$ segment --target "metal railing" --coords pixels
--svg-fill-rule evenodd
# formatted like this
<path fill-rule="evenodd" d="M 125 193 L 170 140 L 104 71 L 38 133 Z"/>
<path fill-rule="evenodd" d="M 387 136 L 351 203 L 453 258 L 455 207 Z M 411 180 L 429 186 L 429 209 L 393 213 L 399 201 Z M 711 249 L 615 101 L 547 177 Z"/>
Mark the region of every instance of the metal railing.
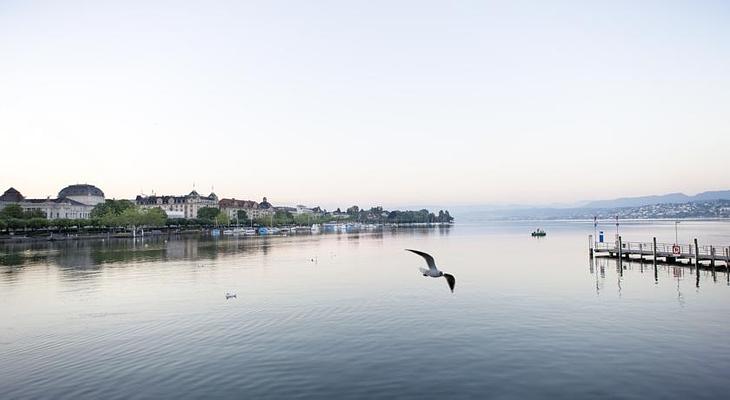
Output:
<path fill-rule="evenodd" d="M 717 257 L 725 257 L 728 251 L 730 251 L 730 246 L 698 245 L 699 257 L 712 257 L 714 248 L 714 255 Z M 653 253 L 653 242 L 622 242 L 621 251 L 632 252 L 640 252 L 648 254 Z M 593 249 L 597 251 L 607 251 L 618 252 L 618 241 L 614 242 L 594 242 Z M 674 248 L 675 244 L 671 243 L 656 243 L 656 249 L 657 253 L 664 254 L 670 254 L 674 253 Z M 680 248 L 681 255 L 686 255 L 695 256 L 695 251 L 694 244 L 677 244 Z"/>

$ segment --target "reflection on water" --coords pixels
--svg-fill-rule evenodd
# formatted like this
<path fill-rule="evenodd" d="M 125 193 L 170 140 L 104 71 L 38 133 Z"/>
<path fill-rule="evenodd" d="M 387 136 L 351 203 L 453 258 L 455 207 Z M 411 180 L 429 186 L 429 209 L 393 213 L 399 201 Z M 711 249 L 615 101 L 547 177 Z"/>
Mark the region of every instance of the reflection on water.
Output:
<path fill-rule="evenodd" d="M 591 223 L 541 223 L 549 235 L 537 241 L 530 236 L 534 223 L 458 225 L 450 229 L 419 229 L 357 234 L 252 238 L 159 237 L 131 240 L 13 244 L 0 246 L 0 391 L 4 398 L 408 398 L 521 398 L 721 398 L 726 395 L 726 372 L 730 365 L 730 323 L 730 290 L 727 272 L 722 267 L 697 274 L 690 268 L 625 261 L 620 269 L 614 259 L 587 260 L 586 238 L 593 230 Z M 403 249 L 416 248 L 434 255 L 442 267 L 460 278 L 454 294 L 444 289 L 442 280 L 424 279 L 418 270 L 422 263 Z M 730 243 L 730 224 L 684 223 L 682 228 L 708 242 Z M 627 241 L 675 235 L 671 224 L 621 225 Z M 225 292 L 238 294 L 226 301 Z"/>
<path fill-rule="evenodd" d="M 650 261 L 645 260 L 623 261 L 621 269 L 617 260 L 605 257 L 589 258 L 589 273 L 595 276 L 595 286 L 596 294 L 599 295 L 606 279 L 605 272 L 607 268 L 615 268 L 617 276 L 616 284 L 617 290 L 617 295 L 621 297 L 622 283 L 627 279 L 651 279 L 656 286 L 669 284 L 676 288 L 677 299 L 680 306 L 684 306 L 684 299 L 682 293 L 684 284 L 686 290 L 687 282 L 691 283 L 698 294 L 701 286 L 710 284 L 715 285 L 719 283 L 730 287 L 730 268 L 724 265 L 720 265 L 713 268 L 696 270 L 692 265 L 682 266 L 660 263 L 654 264 Z"/>

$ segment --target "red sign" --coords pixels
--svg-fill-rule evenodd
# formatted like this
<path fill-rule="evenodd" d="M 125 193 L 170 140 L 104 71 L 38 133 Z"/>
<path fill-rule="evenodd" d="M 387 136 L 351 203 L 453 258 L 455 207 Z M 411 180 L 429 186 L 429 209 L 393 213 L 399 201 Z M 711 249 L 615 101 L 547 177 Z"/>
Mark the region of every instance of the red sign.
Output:
<path fill-rule="evenodd" d="M 672 248 L 672 254 L 676 256 L 682 255 L 681 254 L 681 248 L 679 245 L 675 244 Z"/>

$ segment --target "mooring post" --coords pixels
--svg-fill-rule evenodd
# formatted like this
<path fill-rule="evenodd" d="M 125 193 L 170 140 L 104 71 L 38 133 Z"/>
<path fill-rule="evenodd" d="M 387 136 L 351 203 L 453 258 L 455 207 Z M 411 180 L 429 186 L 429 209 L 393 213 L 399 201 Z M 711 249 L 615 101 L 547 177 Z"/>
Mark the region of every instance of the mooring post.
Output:
<path fill-rule="evenodd" d="M 592 258 L 594 257 L 594 246 L 593 235 L 589 235 L 589 257 Z"/>
<path fill-rule="evenodd" d="M 688 247 L 689 249 L 689 253 L 690 257 L 688 259 L 688 263 L 690 266 L 691 268 L 692 260 L 693 250 L 692 243 L 690 243 Z"/>
<path fill-rule="evenodd" d="M 698 242 L 696 238 L 694 240 L 695 259 L 695 263 L 696 273 L 699 278 L 699 253 Z"/>
<path fill-rule="evenodd" d="M 714 246 L 710 246 L 711 265 L 711 266 L 714 270 L 715 264 L 715 250 Z"/>
<path fill-rule="evenodd" d="M 656 237 L 653 237 L 653 244 L 652 248 L 653 254 L 653 262 L 654 268 L 656 268 L 657 262 L 657 252 Z"/>
<path fill-rule="evenodd" d="M 618 257 L 619 263 L 618 261 L 619 267 L 622 271 L 622 240 L 621 236 L 618 236 Z"/>
<path fill-rule="evenodd" d="M 643 243 L 639 243 L 639 249 L 640 261 L 642 264 L 644 260 L 643 253 Z"/>

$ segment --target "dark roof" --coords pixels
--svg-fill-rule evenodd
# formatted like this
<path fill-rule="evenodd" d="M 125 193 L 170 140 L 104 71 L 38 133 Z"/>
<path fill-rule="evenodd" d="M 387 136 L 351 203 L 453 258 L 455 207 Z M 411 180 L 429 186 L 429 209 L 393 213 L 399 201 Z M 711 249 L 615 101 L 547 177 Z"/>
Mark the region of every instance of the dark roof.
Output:
<path fill-rule="evenodd" d="M 0 195 L 0 201 L 9 202 L 19 202 L 23 200 L 24 198 L 21 193 L 11 186 L 8 190 L 7 189 L 1 197 Z"/>
<path fill-rule="evenodd" d="M 66 204 L 80 206 L 87 206 L 89 205 L 71 199 L 65 198 L 60 198 L 56 199 L 26 199 L 22 201 L 29 203 L 46 203 L 51 202 L 49 203 Z"/>
<path fill-rule="evenodd" d="M 187 197 L 183 196 L 157 196 L 153 195 L 149 196 L 142 196 L 138 195 L 134 201 L 139 205 L 149 205 L 158 204 L 158 199 L 162 199 L 162 204 L 176 204 L 185 203 Z M 169 201 L 172 200 L 172 202 Z"/>
<path fill-rule="evenodd" d="M 258 204 L 254 201 L 250 200 L 223 199 L 222 199 L 219 202 L 219 207 L 224 208 L 246 208 L 253 209 L 258 208 Z"/>
<path fill-rule="evenodd" d="M 271 203 L 268 202 L 266 197 L 263 197 L 263 199 L 261 203 L 259 203 L 259 208 L 262 209 L 267 209 L 272 208 L 272 207 Z"/>
<path fill-rule="evenodd" d="M 104 197 L 104 193 L 98 188 L 92 185 L 84 184 L 74 184 L 66 187 L 59 192 L 58 198 L 64 198 L 72 196 L 93 196 Z"/>

